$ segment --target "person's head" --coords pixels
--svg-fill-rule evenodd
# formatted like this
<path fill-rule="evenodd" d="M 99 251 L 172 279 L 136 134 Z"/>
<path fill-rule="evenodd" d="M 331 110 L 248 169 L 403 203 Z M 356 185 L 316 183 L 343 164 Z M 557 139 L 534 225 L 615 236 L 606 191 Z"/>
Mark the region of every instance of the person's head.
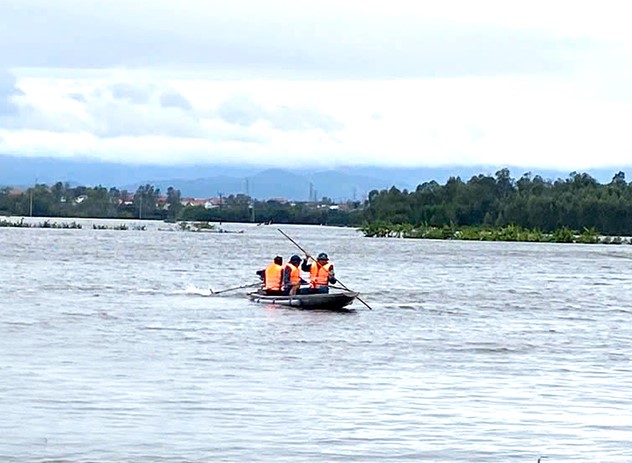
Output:
<path fill-rule="evenodd" d="M 278 265 L 282 265 L 283 261 L 282 257 L 280 256 L 276 256 L 274 259 L 274 263 Z"/>
<path fill-rule="evenodd" d="M 317 257 L 317 261 L 324 263 L 328 261 L 328 257 L 326 253 L 322 252 L 324 253 L 320 253 Z"/>
<path fill-rule="evenodd" d="M 291 263 L 296 266 L 300 265 L 301 259 L 298 255 L 292 255 L 290 259 L 290 263 Z"/>

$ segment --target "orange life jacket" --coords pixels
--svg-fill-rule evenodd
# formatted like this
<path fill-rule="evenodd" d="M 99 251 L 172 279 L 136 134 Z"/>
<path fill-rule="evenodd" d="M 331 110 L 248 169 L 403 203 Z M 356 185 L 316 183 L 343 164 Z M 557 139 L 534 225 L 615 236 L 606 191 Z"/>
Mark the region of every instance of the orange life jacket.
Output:
<path fill-rule="evenodd" d="M 265 270 L 264 284 L 265 283 L 264 289 L 269 290 L 273 290 L 277 291 L 281 290 L 282 281 L 283 267 L 280 265 L 273 263 L 272 262 Z"/>
<path fill-rule="evenodd" d="M 333 264 L 328 263 L 322 266 L 316 262 L 313 262 L 310 267 L 310 286 L 313 288 L 317 288 L 323 286 L 328 286 L 329 282 L 329 271 L 332 265 Z"/>
<path fill-rule="evenodd" d="M 287 267 L 291 270 L 290 277 L 290 284 L 294 286 L 296 286 L 300 285 L 301 277 L 301 271 L 299 267 L 294 265 L 290 263 L 286 263 Z"/>

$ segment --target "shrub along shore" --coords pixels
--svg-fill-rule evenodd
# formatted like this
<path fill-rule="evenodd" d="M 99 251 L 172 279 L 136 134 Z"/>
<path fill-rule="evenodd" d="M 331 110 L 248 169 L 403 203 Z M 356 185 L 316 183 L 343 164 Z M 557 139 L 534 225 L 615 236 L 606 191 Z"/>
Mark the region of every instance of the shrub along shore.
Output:
<path fill-rule="evenodd" d="M 0 228 L 5 228 L 9 227 L 14 228 L 37 228 L 60 229 L 82 229 L 83 225 L 75 221 L 69 222 L 53 222 L 50 220 L 46 220 L 42 222 L 34 223 L 25 222 L 24 218 L 22 218 L 18 221 L 0 219 Z M 92 229 L 99 230 L 127 230 L 130 228 L 127 224 L 111 225 L 102 225 L 92 224 Z M 132 227 L 135 230 L 145 230 L 146 226 L 136 226 Z"/>
<path fill-rule="evenodd" d="M 585 229 L 580 232 L 563 227 L 548 234 L 537 229 L 529 229 L 518 226 L 510 225 L 496 228 L 484 227 L 429 226 L 425 225 L 415 226 L 408 224 L 393 224 L 386 222 L 376 222 L 370 224 L 366 224 L 359 228 L 366 237 L 454 240 L 485 241 L 532 242 L 596 244 L 632 244 L 632 237 L 604 236 L 594 229 Z M 48 220 L 37 223 L 26 223 L 23 218 L 18 221 L 0 219 L 0 227 L 31 228 L 82 229 L 83 225 L 76 222 L 52 222 Z M 189 223 L 180 221 L 178 229 L 182 231 L 202 231 L 227 232 L 209 223 L 199 222 Z M 125 224 L 113 225 L 102 225 L 92 224 L 92 228 L 96 230 L 147 230 L 144 225 L 129 226 Z M 230 233 L 240 233 L 244 231 L 232 232 Z"/>
<path fill-rule="evenodd" d="M 632 244 L 632 239 L 628 237 L 612 236 L 602 236 L 596 229 L 585 229 L 580 232 L 564 227 L 558 229 L 550 233 L 545 233 L 536 229 L 528 229 L 512 225 L 494 228 L 484 227 L 464 227 L 446 226 L 440 227 L 424 225 L 415 226 L 408 224 L 393 224 L 386 222 L 377 222 L 365 225 L 360 228 L 365 237 L 389 237 L 421 239 L 463 240 L 478 241 L 538 242 L 563 243 L 604 244 Z"/>

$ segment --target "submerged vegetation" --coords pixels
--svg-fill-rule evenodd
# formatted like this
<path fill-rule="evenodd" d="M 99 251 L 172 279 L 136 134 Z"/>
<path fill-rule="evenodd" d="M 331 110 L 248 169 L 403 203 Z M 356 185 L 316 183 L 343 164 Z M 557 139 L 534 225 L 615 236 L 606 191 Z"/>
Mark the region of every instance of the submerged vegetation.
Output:
<path fill-rule="evenodd" d="M 593 244 L 632 244 L 632 240 L 629 238 L 602 236 L 594 229 L 585 229 L 579 232 L 563 227 L 550 233 L 545 233 L 538 229 L 526 229 L 518 226 L 510 225 L 496 228 L 482 227 L 471 227 L 459 228 L 447 225 L 440 227 L 426 225 L 414 226 L 407 224 L 393 224 L 385 222 L 378 222 L 367 224 L 360 228 L 366 237 L 389 237 L 448 240 L 503 241 L 524 242 L 576 243 Z"/>
<path fill-rule="evenodd" d="M 28 223 L 24 221 L 24 218 L 22 218 L 18 221 L 13 221 L 1 219 L 0 222 L 0 227 L 27 228 L 42 228 L 65 229 L 81 229 L 82 225 L 74 221 L 69 223 L 63 222 L 58 223 L 47 220 L 43 222 L 37 223 Z"/>
<path fill-rule="evenodd" d="M 81 229 L 84 227 L 75 221 L 69 222 L 52 222 L 49 220 L 45 220 L 44 222 L 32 223 L 25 222 L 24 218 L 19 219 L 21 220 L 16 221 L 0 219 L 0 228 L 4 227 L 19 228 L 39 228 L 62 229 Z M 92 229 L 97 230 L 127 230 L 131 228 L 127 224 L 110 225 L 92 224 Z M 136 225 L 131 227 L 133 230 L 144 230 L 147 228 L 143 225 Z"/>

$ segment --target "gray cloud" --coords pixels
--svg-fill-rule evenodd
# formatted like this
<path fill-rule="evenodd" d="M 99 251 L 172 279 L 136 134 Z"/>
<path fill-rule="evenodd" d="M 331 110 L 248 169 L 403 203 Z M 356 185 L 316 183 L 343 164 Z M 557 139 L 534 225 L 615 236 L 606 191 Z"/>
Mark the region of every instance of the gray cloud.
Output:
<path fill-rule="evenodd" d="M 87 101 L 86 97 L 83 94 L 79 93 L 72 93 L 68 94 L 68 97 L 78 102 L 82 103 L 86 103 Z"/>
<path fill-rule="evenodd" d="M 322 112 L 315 108 L 309 107 L 292 107 L 283 106 L 278 108 L 268 116 L 273 126 L 282 130 L 291 131 L 313 129 L 321 129 L 328 132 L 340 130 L 345 126 L 329 115 Z"/>
<path fill-rule="evenodd" d="M 573 64 L 561 58 L 590 49 L 589 42 L 565 40 L 538 32 L 516 31 L 499 27 L 478 27 L 460 25 L 420 22 L 419 18 L 363 16 L 361 11 L 346 17 L 329 17 L 322 11 L 315 17 L 297 7 L 277 2 L 276 7 L 250 6 L 251 11 L 241 11 L 227 2 L 191 3 L 191 11 L 155 8 L 144 10 L 131 2 L 114 0 L 96 5 L 94 0 L 70 3 L 39 0 L 6 0 L 0 3 L 0 18 L 4 19 L 0 32 L 0 43 L 10 43 L 10 47 L 0 47 L 0 66 L 83 68 L 128 67 L 189 67 L 218 71 L 247 72 L 250 77 L 297 75 L 305 77 L 369 79 L 555 72 L 570 70 Z M 211 15 L 205 13 L 214 9 L 222 12 Z"/>
<path fill-rule="evenodd" d="M 17 129 L 36 130 L 64 133 L 71 133 L 79 131 L 90 131 L 90 127 L 86 123 L 86 121 L 73 114 L 57 114 L 45 113 L 29 105 L 20 107 L 19 115 L 13 119 L 11 128 Z"/>
<path fill-rule="evenodd" d="M 86 132 L 103 138 L 127 136 L 166 136 L 188 138 L 204 138 L 207 134 L 196 112 L 184 110 L 182 100 L 176 97 L 177 93 L 169 92 L 161 94 L 157 86 L 151 84 L 145 89 L 125 83 L 119 83 L 114 85 L 106 85 L 91 92 L 66 94 L 66 96 L 83 106 L 83 112 L 69 111 L 49 111 L 44 107 L 26 104 L 15 107 L 13 116 L 9 118 L 2 118 L 0 113 L 0 125 L 13 129 L 24 129 L 48 131 L 61 133 Z M 5 95 L 18 94 L 11 84 L 12 80 L 1 79 L 0 84 L 0 96 Z M 171 95 L 171 104 L 163 105 L 160 96 Z M 175 102 L 180 102 L 180 107 L 176 107 Z"/>
<path fill-rule="evenodd" d="M 159 106 L 130 104 L 126 102 L 113 102 L 105 104 L 99 101 L 88 102 L 87 111 L 96 125 L 91 128 L 91 132 L 98 136 L 105 137 L 136 136 L 169 136 L 187 138 L 195 138 L 204 137 L 206 133 L 197 117 L 193 114 L 170 108 L 163 108 Z"/>
<path fill-rule="evenodd" d="M 179 93 L 175 91 L 164 92 L 160 97 L 160 103 L 162 107 L 167 108 L 178 108 L 187 111 L 191 111 L 192 107 L 188 99 Z"/>
<path fill-rule="evenodd" d="M 296 131 L 312 129 L 319 129 L 328 132 L 342 129 L 344 125 L 330 115 L 326 114 L 314 107 L 304 106 L 293 107 L 285 106 L 279 106 L 271 110 L 265 109 L 255 101 L 246 95 L 234 95 L 220 104 L 216 114 L 227 123 L 248 127 L 261 120 L 269 122 L 272 127 L 285 131 Z"/>
<path fill-rule="evenodd" d="M 13 97 L 23 95 L 23 93 L 16 85 L 16 80 L 13 74 L 12 74 L 7 71 L 0 69 L 0 117 L 13 116 L 18 112 L 18 107 L 13 101 Z"/>
<path fill-rule="evenodd" d="M 217 112 L 220 118 L 229 123 L 244 126 L 250 126 L 259 120 L 265 118 L 266 114 L 264 109 L 260 105 L 250 98 L 244 95 L 236 95 L 221 103 L 218 108 Z"/>
<path fill-rule="evenodd" d="M 110 86 L 109 90 L 114 98 L 127 101 L 134 104 L 146 104 L 149 102 L 151 94 L 151 89 L 141 87 L 137 85 L 133 85 L 126 83 L 117 83 Z"/>

